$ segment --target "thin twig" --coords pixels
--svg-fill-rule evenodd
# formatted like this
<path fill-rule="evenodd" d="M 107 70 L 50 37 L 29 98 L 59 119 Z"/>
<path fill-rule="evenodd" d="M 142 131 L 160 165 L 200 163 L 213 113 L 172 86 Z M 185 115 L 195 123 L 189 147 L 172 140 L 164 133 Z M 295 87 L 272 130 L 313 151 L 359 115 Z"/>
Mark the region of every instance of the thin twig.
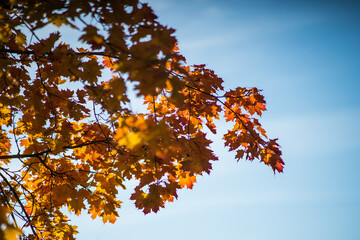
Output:
<path fill-rule="evenodd" d="M 31 223 L 30 225 L 31 219 L 27 212 L 16 191 L 11 185 L 5 176 L 0 172 L 0 176 L 2 177 L 4 181 L 8 186 L 10 190 L 13 194 L 16 200 L 19 204 L 22 210 L 25 215 L 33 233 L 36 238 L 39 239 L 39 238 L 35 230 L 33 225 Z"/>
<path fill-rule="evenodd" d="M 245 124 L 241 118 L 241 116 L 233 110 L 233 109 L 220 99 L 218 98 L 220 97 L 214 96 L 214 95 L 192 86 L 185 84 L 185 86 L 192 89 L 207 95 L 213 98 L 217 101 L 219 102 L 235 115 L 236 117 L 247 131 L 249 132 L 252 137 L 262 145 L 264 146 L 264 140 L 263 140 L 255 135 Z"/>

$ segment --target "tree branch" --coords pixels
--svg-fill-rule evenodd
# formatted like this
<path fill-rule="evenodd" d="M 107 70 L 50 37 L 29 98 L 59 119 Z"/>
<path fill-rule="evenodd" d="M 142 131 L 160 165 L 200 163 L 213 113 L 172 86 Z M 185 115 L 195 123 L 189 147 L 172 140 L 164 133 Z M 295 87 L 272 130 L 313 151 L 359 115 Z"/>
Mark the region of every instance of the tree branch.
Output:
<path fill-rule="evenodd" d="M 39 238 L 35 230 L 33 225 L 29 223 L 32 221 L 31 220 L 30 216 L 27 214 L 26 210 L 19 197 L 16 191 L 12 186 L 5 176 L 1 174 L 1 172 L 0 171 L 0 176 L 2 177 L 4 181 L 8 186 L 9 187 L 11 192 L 13 193 L 17 203 L 19 203 L 20 206 L 26 217 L 34 235 L 38 240 Z"/>
<path fill-rule="evenodd" d="M 246 130 L 250 133 L 252 137 L 256 140 L 262 145 L 264 146 L 264 140 L 259 137 L 256 137 L 256 134 L 247 127 L 246 126 L 245 124 L 238 113 L 236 113 L 233 109 L 220 99 L 222 96 L 219 97 L 212 94 L 204 91 L 195 87 L 193 87 L 187 84 L 184 85 L 189 88 L 197 91 L 207 95 L 215 99 L 228 109 L 233 113 L 234 113 L 236 117 L 241 123 Z"/>
<path fill-rule="evenodd" d="M 49 149 L 38 153 L 28 154 L 22 154 L 8 155 L 4 155 L 0 156 L 0 159 L 5 159 L 20 158 L 24 158 L 37 157 L 37 158 L 45 154 L 48 154 L 52 152 L 53 151 Z M 63 149 L 74 149 L 89 145 L 95 144 L 98 143 L 106 143 L 110 140 L 108 139 L 101 139 L 103 140 L 98 140 L 86 142 L 76 145 L 74 145 L 64 146 Z"/>
<path fill-rule="evenodd" d="M 100 52 L 94 51 L 92 52 L 75 52 L 76 55 L 83 56 L 90 56 L 94 55 L 101 56 L 118 59 L 118 57 L 114 55 L 109 54 L 104 52 Z M 36 53 L 35 51 L 23 50 L 5 49 L 0 49 L 0 53 L 4 53 L 21 54 L 32 55 L 36 55 Z M 45 52 L 44 55 L 52 55 L 55 53 L 51 52 Z"/>

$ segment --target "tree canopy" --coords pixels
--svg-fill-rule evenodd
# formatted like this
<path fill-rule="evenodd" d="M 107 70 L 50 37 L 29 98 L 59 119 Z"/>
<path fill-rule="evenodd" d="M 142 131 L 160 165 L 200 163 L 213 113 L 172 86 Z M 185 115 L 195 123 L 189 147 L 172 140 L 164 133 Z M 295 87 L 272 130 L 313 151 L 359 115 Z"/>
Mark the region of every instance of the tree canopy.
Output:
<path fill-rule="evenodd" d="M 23 228 L 28 239 L 73 239 L 78 230 L 70 224 L 66 211 L 78 215 L 86 211 L 93 218 L 100 217 L 105 222 L 115 223 L 122 202 L 117 197 L 118 192 L 125 188 L 128 180 L 134 180 L 136 185 L 130 198 L 143 213 L 156 212 L 168 202 L 177 198 L 177 191 L 182 188 L 192 188 L 198 176 L 211 171 L 213 161 L 219 160 L 210 147 L 211 142 L 206 134 L 216 133 L 215 120 L 221 119 L 234 124 L 223 137 L 225 146 L 236 153 L 236 159 L 259 160 L 278 172 L 282 172 L 284 163 L 276 139 L 268 139 L 258 119 L 266 109 L 264 97 L 259 89 L 239 87 L 233 90 L 224 90 L 222 79 L 204 65 L 187 66 L 185 57 L 180 54 L 173 29 L 159 23 L 152 9 L 146 4 L 133 0 L 53 0 L 39 1 L 9 0 L 0 2 L 0 191 L 1 205 L 0 224 L 7 226 L 7 238 L 15 237 L 18 228 Z M 139 104 L 139 98 L 145 108 L 135 109 L 133 104 Z M 5 217 L 5 211 L 10 219 L 10 224 Z"/>

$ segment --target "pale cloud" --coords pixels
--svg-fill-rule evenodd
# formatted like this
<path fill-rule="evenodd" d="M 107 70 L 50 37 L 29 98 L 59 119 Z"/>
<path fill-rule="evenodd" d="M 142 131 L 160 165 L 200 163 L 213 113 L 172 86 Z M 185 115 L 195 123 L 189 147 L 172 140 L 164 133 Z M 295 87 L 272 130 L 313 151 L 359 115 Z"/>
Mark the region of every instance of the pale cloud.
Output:
<path fill-rule="evenodd" d="M 223 11 L 218 7 L 207 7 L 202 10 L 202 17 L 222 17 L 223 15 Z"/>
<path fill-rule="evenodd" d="M 281 117 L 270 120 L 265 120 L 264 124 L 269 131 L 277 134 L 281 141 L 284 151 L 292 156 L 300 154 L 303 155 L 321 155 L 346 151 L 352 149 L 360 148 L 360 143 L 357 138 L 360 134 L 360 128 L 358 123 L 360 116 L 360 112 L 357 108 L 352 110 L 344 110 L 333 112 L 309 114 L 287 117 Z"/>
<path fill-rule="evenodd" d="M 235 19 L 233 21 L 226 24 L 216 25 L 215 21 L 212 22 L 211 17 L 220 18 L 223 13 L 220 8 L 208 8 L 204 10 L 204 18 L 195 19 L 192 23 L 192 25 L 188 25 L 187 28 L 181 31 L 187 36 L 180 43 L 181 48 L 185 51 L 204 50 L 209 51 L 209 48 L 227 45 L 238 44 L 242 42 L 249 42 L 258 39 L 263 39 L 268 36 L 298 29 L 319 23 L 324 20 L 322 16 L 305 16 L 300 13 L 291 13 L 284 14 L 275 18 L 272 16 L 265 16 L 247 20 Z"/>

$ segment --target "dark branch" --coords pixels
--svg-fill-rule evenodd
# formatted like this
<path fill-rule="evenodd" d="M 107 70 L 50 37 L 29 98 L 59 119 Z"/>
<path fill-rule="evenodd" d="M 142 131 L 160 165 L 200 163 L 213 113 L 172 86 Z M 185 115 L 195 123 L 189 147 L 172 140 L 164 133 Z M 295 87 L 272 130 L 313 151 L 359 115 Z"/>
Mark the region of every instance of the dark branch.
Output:
<path fill-rule="evenodd" d="M 1 174 L 1 172 L 0 171 L 0 176 L 1 176 L 8 187 L 9 187 L 11 192 L 13 193 L 17 203 L 19 203 L 20 206 L 27 219 L 28 223 L 29 223 L 31 228 L 34 235 L 37 239 L 39 239 L 37 235 L 33 225 L 31 223 L 30 225 L 31 220 L 30 216 L 27 214 L 26 210 L 19 197 L 16 191 L 12 186 L 5 176 Z"/>
<path fill-rule="evenodd" d="M 0 156 L 0 159 L 5 159 L 18 158 L 22 158 L 37 157 L 45 154 L 51 152 L 51 150 L 45 150 L 47 151 L 38 152 L 40 153 L 28 154 L 22 154 L 10 155 L 6 155 Z"/>
<path fill-rule="evenodd" d="M 109 58 L 113 58 L 117 59 L 118 57 L 119 56 L 109 54 L 104 52 L 98 52 L 94 51 L 92 52 L 75 52 L 76 55 L 81 56 L 93 56 L 93 55 L 109 57 Z M 36 55 L 37 54 L 35 51 L 23 50 L 4 49 L 3 49 L 0 49 L 0 53 L 20 54 L 32 55 Z M 44 55 L 52 55 L 55 53 L 51 52 L 45 52 Z"/>
<path fill-rule="evenodd" d="M 264 146 L 264 140 L 259 137 L 257 137 L 255 133 L 249 129 L 247 127 L 241 118 L 241 116 L 237 113 L 229 106 L 224 102 L 221 100 L 219 99 L 223 96 L 219 97 L 214 95 L 210 93 L 204 91 L 195 87 L 193 87 L 187 84 L 184 85 L 189 88 L 197 91 L 207 95 L 215 99 L 228 109 L 233 113 L 234 113 L 236 117 L 241 123 L 246 130 L 250 133 L 252 137 L 256 140 L 262 145 Z"/>
<path fill-rule="evenodd" d="M 52 152 L 52 150 L 46 150 L 38 153 L 28 154 L 4 155 L 2 156 L 0 156 L 0 159 L 5 159 L 20 158 L 24 158 L 37 157 L 37 158 L 45 154 L 48 154 Z M 109 139 L 101 139 L 103 140 L 98 140 L 86 142 L 76 145 L 74 145 L 64 146 L 63 149 L 74 149 L 89 145 L 100 143 L 108 143 L 109 141 Z"/>

